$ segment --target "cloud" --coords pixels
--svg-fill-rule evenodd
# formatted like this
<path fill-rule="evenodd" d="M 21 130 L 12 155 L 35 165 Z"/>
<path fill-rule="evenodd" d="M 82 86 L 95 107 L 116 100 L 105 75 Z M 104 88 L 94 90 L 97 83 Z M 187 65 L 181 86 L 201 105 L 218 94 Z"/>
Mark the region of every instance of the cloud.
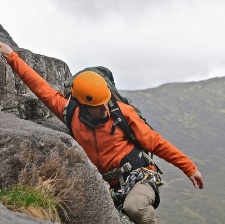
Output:
<path fill-rule="evenodd" d="M 2 25 L 11 35 L 17 44 L 34 52 L 58 58 L 66 62 L 73 73 L 88 66 L 101 65 L 108 67 L 115 73 L 116 83 L 119 89 L 140 89 L 153 87 L 164 83 L 190 81 L 209 78 L 213 76 L 224 76 L 221 67 L 225 61 L 225 47 L 224 43 L 225 35 L 224 27 L 225 23 L 225 1 L 221 0 L 139 0 L 125 0 L 121 1 L 111 0 L 89 0 L 77 1 L 69 0 L 65 1 L 59 0 L 41 0 L 25 1 L 7 0 L 4 4 L 5 19 L 0 13 L 0 20 Z"/>

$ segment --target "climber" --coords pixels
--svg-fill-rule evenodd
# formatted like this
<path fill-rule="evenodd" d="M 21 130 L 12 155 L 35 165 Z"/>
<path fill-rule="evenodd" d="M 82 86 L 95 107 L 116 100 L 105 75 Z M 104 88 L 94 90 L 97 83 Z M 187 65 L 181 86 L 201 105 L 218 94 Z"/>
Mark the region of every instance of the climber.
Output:
<path fill-rule="evenodd" d="M 120 173 L 126 174 L 126 179 L 137 173 L 143 173 L 149 177 L 151 181 L 146 178 L 142 181 L 145 176 L 135 183 L 125 197 L 123 204 L 123 210 L 130 218 L 134 222 L 138 224 L 153 224 L 157 223 L 157 218 L 154 206 L 157 194 L 156 177 L 159 175 L 148 169 L 149 164 L 145 158 L 144 154 L 140 153 L 141 149 L 137 148 L 134 143 L 127 138 L 121 128 L 117 127 L 115 134 L 110 134 L 111 129 L 114 121 L 110 115 L 109 102 L 111 94 L 105 81 L 102 77 L 93 72 L 83 72 L 74 80 L 72 90 L 72 95 L 79 104 L 74 113 L 71 126 L 74 138 L 82 147 L 92 162 L 98 169 L 100 173 L 107 178 L 111 186 L 116 189 L 118 185 L 118 179 L 115 170 Z M 118 102 L 119 107 L 132 130 L 141 147 L 170 163 L 182 170 L 190 180 L 195 188 L 203 189 L 204 182 L 201 174 L 191 159 L 169 142 L 162 138 L 160 134 L 150 129 L 138 116 L 133 107 L 120 102 Z M 4 43 L 0 42 L 0 52 L 6 59 L 8 63 L 23 81 L 44 104 L 64 123 L 63 112 L 68 100 L 59 92 L 50 87 L 48 83 L 23 61 L 9 46 Z M 117 178 L 110 179 L 110 175 Z M 124 187 L 126 191 L 126 180 L 125 181 Z"/>

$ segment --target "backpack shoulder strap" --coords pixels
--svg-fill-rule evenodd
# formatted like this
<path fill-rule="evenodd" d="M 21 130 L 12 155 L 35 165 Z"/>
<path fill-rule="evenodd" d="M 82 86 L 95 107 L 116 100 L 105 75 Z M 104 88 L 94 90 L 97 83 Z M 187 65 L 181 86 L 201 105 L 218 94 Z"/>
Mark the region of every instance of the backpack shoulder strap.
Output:
<path fill-rule="evenodd" d="M 63 112 L 64 120 L 65 123 L 68 128 L 69 132 L 70 135 L 74 138 L 71 126 L 71 123 L 74 112 L 78 105 L 78 103 L 74 100 L 70 100 L 70 97 L 67 104 L 65 107 Z"/>
<path fill-rule="evenodd" d="M 113 95 L 109 101 L 109 103 L 110 113 L 114 120 L 114 122 L 112 126 L 111 133 L 109 134 L 114 134 L 116 125 L 119 125 L 126 134 L 130 140 L 136 143 L 136 141 L 132 131 L 127 122 L 124 116 L 117 103 L 115 98 L 113 98 Z"/>
<path fill-rule="evenodd" d="M 140 143 L 136 140 L 134 135 L 124 116 L 117 103 L 115 98 L 112 96 L 109 102 L 109 106 L 111 115 L 113 117 L 114 121 L 113 125 L 112 126 L 110 134 L 114 134 L 116 125 L 119 125 L 131 141 L 135 143 L 135 145 L 141 149 Z M 148 154 L 149 154 L 145 149 L 147 158 L 152 160 L 153 159 L 153 155 L 152 151 L 150 154 L 150 158 Z M 161 174 L 162 173 L 161 171 L 156 164 L 155 164 L 157 167 L 157 172 L 158 170 Z M 149 128 L 153 130 L 150 125 L 149 124 Z"/>

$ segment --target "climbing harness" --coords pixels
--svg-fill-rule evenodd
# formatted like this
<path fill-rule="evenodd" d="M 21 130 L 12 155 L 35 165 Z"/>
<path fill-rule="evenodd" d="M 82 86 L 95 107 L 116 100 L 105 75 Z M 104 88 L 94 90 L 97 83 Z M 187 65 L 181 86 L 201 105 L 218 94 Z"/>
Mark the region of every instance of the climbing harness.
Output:
<path fill-rule="evenodd" d="M 132 170 L 126 180 L 121 189 L 117 191 L 114 191 L 114 189 L 111 189 L 110 192 L 115 204 L 119 211 L 120 210 L 122 209 L 125 198 L 131 190 L 136 183 L 140 181 L 142 183 L 147 183 L 152 187 L 155 192 L 156 195 L 155 200 L 153 207 L 157 208 L 160 202 L 159 192 L 158 188 L 163 185 L 164 185 L 163 181 L 161 179 L 160 175 L 156 172 L 150 169 L 145 167 L 142 167 L 135 170 Z"/>
<path fill-rule="evenodd" d="M 133 147 L 135 148 L 125 157 L 121 160 L 120 165 L 121 167 L 113 170 L 107 173 L 102 174 L 104 180 L 109 182 L 111 180 L 117 177 L 119 180 L 119 185 L 114 185 L 110 191 L 116 207 L 119 209 L 122 208 L 125 198 L 130 191 L 137 182 L 141 180 L 141 183 L 148 183 L 152 187 L 155 192 L 156 197 L 155 198 L 154 208 L 158 207 L 160 200 L 159 196 L 158 187 L 163 185 L 160 175 L 162 172 L 147 153 L 146 151 L 137 147 Z"/>
<path fill-rule="evenodd" d="M 140 167 L 150 167 L 148 168 L 158 173 L 163 174 L 161 170 L 159 168 L 153 161 L 151 158 L 151 156 L 144 150 L 137 147 L 134 147 L 134 148 L 126 157 L 122 159 L 120 166 L 120 168 L 116 168 L 113 170 L 102 174 L 103 178 L 105 181 L 109 181 L 117 177 L 118 177 L 120 183 L 120 187 L 123 188 L 124 186 L 124 182 L 129 174 L 130 170 L 134 170 Z"/>

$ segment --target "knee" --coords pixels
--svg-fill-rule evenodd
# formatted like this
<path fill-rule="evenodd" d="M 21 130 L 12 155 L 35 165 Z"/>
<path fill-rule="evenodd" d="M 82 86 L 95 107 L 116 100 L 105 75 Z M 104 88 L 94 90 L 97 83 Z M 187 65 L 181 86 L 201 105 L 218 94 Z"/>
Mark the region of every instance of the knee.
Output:
<path fill-rule="evenodd" d="M 142 217 L 141 213 L 139 211 L 138 206 L 135 205 L 137 204 L 125 203 L 124 202 L 123 208 L 124 212 L 128 215 L 129 218 L 136 223 L 138 222 L 136 222 L 137 220 L 141 221 Z"/>
<path fill-rule="evenodd" d="M 123 208 L 125 212 L 130 218 L 133 221 L 138 224 L 150 224 L 157 223 L 157 219 L 156 215 L 155 210 L 152 205 L 146 203 L 142 203 L 144 202 L 139 200 L 134 200 L 134 198 L 129 198 L 131 197 L 127 198 L 126 199 L 124 203 Z"/>
<path fill-rule="evenodd" d="M 129 198 L 127 198 L 124 203 L 123 205 L 123 209 L 128 216 L 138 216 L 139 214 L 139 208 L 138 210 L 137 202 L 134 201 L 136 200 L 129 200 Z"/>

